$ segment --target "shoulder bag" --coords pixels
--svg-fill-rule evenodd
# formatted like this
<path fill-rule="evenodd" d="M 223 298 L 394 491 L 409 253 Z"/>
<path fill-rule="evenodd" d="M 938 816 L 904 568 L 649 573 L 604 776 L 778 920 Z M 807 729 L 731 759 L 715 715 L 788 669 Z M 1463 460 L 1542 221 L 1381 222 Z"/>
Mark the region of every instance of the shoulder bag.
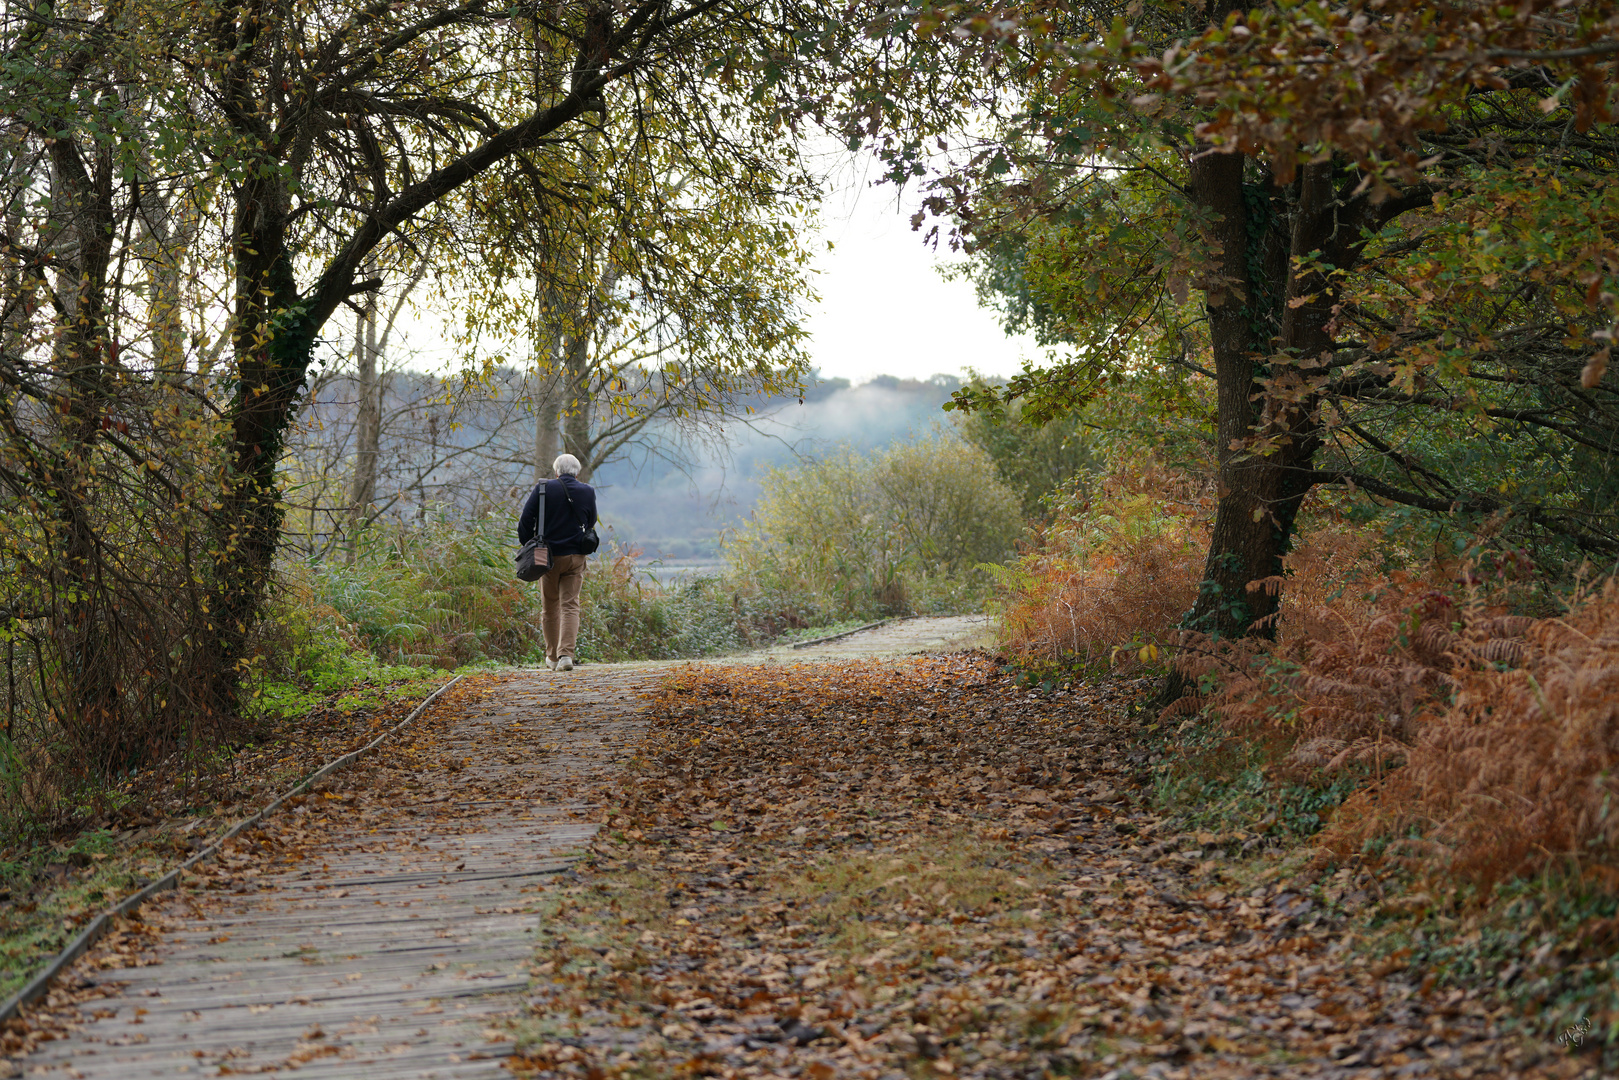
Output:
<path fill-rule="evenodd" d="M 545 542 L 545 487 L 548 481 L 542 481 L 536 486 L 538 491 L 537 502 L 538 507 L 536 529 L 532 538 L 518 548 L 515 557 L 515 570 L 517 578 L 526 582 L 536 581 L 545 576 L 551 564 L 549 549 Z"/>

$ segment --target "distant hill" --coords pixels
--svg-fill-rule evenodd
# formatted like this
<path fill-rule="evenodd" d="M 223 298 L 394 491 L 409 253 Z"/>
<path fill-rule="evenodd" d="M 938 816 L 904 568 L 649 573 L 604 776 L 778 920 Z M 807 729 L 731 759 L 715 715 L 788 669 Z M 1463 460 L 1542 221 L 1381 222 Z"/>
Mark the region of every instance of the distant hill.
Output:
<path fill-rule="evenodd" d="M 950 375 L 919 381 L 880 375 L 855 387 L 846 379 L 809 379 L 800 398 L 754 398 L 736 402 L 736 418 L 694 438 L 670 424 L 648 432 L 640 447 L 595 474 L 602 520 L 613 540 L 665 562 L 700 562 L 716 558 L 720 531 L 745 519 L 758 498 L 761 480 L 770 468 L 825 456 L 842 446 L 867 451 L 923 432 L 942 419 L 941 406 L 962 383 Z M 402 370 L 385 377 L 383 400 L 383 433 L 378 458 L 377 506 L 386 518 L 423 521 L 431 515 L 476 516 L 515 507 L 532 487 L 533 422 L 521 372 L 503 368 L 480 391 L 469 393 L 432 375 Z M 353 451 L 357 393 L 351 373 L 333 372 L 314 385 L 288 446 L 289 500 L 313 500 L 296 511 L 318 546 L 324 523 L 341 520 Z"/>
<path fill-rule="evenodd" d="M 660 461 L 624 461 L 597 472 L 602 519 L 618 542 L 641 549 L 647 557 L 673 562 L 702 561 L 716 557 L 720 531 L 745 519 L 758 498 L 762 478 L 770 468 L 822 457 L 842 446 L 869 451 L 923 432 L 945 417 L 940 408 L 963 383 L 955 376 L 937 375 L 925 381 L 881 375 L 857 386 L 844 379 L 816 380 L 805 389 L 804 400 L 749 400 L 757 415 L 727 426 L 729 449 L 709 448 L 693 453 L 697 464 L 686 473 Z"/>

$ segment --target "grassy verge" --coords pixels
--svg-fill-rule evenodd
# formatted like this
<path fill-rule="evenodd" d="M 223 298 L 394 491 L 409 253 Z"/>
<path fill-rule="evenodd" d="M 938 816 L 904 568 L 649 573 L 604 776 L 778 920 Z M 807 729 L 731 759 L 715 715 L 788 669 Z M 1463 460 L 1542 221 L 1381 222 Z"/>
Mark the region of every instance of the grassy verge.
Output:
<path fill-rule="evenodd" d="M 97 830 L 80 835 L 64 846 L 13 853 L 0 860 L 0 1001 L 11 997 L 78 932 L 83 923 L 118 900 L 164 873 L 186 834 L 170 835 L 161 843 L 128 844 L 113 830 Z"/>

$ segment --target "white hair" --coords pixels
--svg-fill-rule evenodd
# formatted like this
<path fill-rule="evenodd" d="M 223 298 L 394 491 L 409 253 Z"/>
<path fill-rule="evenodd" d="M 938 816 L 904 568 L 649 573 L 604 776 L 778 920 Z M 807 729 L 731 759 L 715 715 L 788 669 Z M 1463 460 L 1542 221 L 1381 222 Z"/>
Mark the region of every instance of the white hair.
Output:
<path fill-rule="evenodd" d="M 578 459 L 573 455 L 565 453 L 558 456 L 553 463 L 553 469 L 559 478 L 564 475 L 577 477 L 582 467 Z"/>

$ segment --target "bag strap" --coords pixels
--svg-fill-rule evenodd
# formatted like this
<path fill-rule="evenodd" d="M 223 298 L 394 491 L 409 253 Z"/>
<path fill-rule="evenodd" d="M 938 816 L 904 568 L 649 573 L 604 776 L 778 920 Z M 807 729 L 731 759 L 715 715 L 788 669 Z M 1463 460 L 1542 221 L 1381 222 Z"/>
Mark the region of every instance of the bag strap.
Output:
<path fill-rule="evenodd" d="M 537 498 L 537 519 L 534 539 L 541 544 L 545 543 L 545 527 L 546 507 L 545 490 L 548 480 L 541 480 L 536 484 Z"/>
<path fill-rule="evenodd" d="M 570 510 L 578 526 L 581 535 L 588 529 L 579 516 L 577 509 L 568 490 L 566 483 L 559 477 L 558 482 L 562 484 L 565 497 L 569 505 Z"/>

